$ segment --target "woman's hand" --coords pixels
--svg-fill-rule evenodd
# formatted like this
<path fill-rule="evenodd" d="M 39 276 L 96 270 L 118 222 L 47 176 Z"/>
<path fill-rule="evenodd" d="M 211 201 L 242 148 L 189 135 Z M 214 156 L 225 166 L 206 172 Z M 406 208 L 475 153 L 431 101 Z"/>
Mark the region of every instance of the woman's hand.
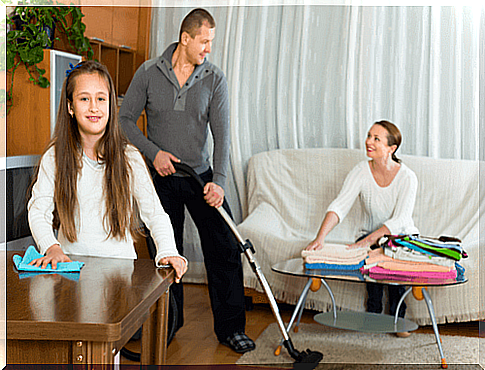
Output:
<path fill-rule="evenodd" d="M 37 267 L 41 266 L 42 269 L 45 269 L 50 262 L 53 269 L 57 269 L 57 263 L 62 262 L 73 262 L 68 256 L 64 254 L 59 244 L 55 244 L 50 247 L 47 250 L 44 257 L 39 258 L 32 261 L 28 264 Z"/>
<path fill-rule="evenodd" d="M 187 264 L 183 258 L 179 257 L 165 257 L 160 260 L 160 263 L 164 265 L 170 265 L 174 268 L 176 275 L 175 280 L 176 284 L 180 282 L 180 280 L 187 270 Z"/>
<path fill-rule="evenodd" d="M 324 246 L 324 242 L 319 240 L 320 239 L 315 239 L 315 240 L 308 244 L 308 246 L 304 249 L 309 250 L 319 250 L 323 249 Z"/>
<path fill-rule="evenodd" d="M 372 244 L 367 240 L 365 238 L 355 243 L 347 246 L 347 249 L 357 249 L 362 248 L 369 249 Z"/>

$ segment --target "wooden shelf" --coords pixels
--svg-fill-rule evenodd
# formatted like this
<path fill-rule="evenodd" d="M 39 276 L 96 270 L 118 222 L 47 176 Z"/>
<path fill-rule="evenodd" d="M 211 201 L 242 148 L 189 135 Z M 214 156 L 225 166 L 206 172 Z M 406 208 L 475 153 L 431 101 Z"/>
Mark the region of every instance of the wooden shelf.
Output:
<path fill-rule="evenodd" d="M 106 66 L 114 82 L 117 95 L 124 95 L 128 88 L 132 78 L 136 70 L 136 51 L 121 46 L 117 46 L 104 42 L 95 39 L 91 39 L 90 42 L 94 52 L 94 58 Z"/>

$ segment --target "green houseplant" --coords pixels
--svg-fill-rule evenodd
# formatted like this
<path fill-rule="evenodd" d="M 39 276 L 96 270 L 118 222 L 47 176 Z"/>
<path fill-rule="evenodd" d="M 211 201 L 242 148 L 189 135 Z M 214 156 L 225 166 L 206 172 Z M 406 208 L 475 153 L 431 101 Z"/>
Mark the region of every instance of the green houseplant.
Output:
<path fill-rule="evenodd" d="M 38 67 L 38 63 L 42 62 L 44 54 L 43 49 L 52 47 L 55 40 L 60 40 L 54 36 L 54 30 L 56 29 L 65 35 L 72 52 L 84 56 L 88 59 L 92 59 L 94 54 L 88 39 L 83 35 L 86 27 L 82 20 L 83 15 L 79 7 L 73 6 L 16 6 L 12 13 L 7 17 L 8 30 L 6 44 L 6 70 L 11 73 L 11 80 L 7 92 L 7 114 L 12 103 L 15 70 L 22 64 L 28 72 L 30 82 L 45 88 L 51 85 L 45 75 L 45 70 Z"/>

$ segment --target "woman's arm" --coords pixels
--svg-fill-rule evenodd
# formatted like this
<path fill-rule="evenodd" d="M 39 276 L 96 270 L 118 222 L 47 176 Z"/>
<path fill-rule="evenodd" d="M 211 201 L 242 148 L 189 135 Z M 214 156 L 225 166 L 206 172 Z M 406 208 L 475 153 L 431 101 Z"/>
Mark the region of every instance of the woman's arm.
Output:
<path fill-rule="evenodd" d="M 348 249 L 361 248 L 369 248 L 373 245 L 376 244 L 379 239 L 383 236 L 387 234 L 387 235 L 391 234 L 387 226 L 384 225 L 381 227 L 361 240 L 355 243 L 348 246 Z"/>
<path fill-rule="evenodd" d="M 362 176 L 363 165 L 367 165 L 367 163 L 360 163 L 353 168 L 346 177 L 343 185 L 336 199 L 332 202 L 328 208 L 324 219 L 315 239 L 305 248 L 308 250 L 318 250 L 323 248 L 324 240 L 328 234 L 339 222 L 343 220 L 351 208 L 361 190 Z"/>
<path fill-rule="evenodd" d="M 393 213 L 391 218 L 383 224 L 390 230 L 389 234 L 400 234 L 411 225 L 414 225 L 412 218 L 417 194 L 418 182 L 416 175 L 411 170 L 407 170 L 406 176 L 400 180 L 399 191 Z"/>
<path fill-rule="evenodd" d="M 306 250 L 318 250 L 323 248 L 324 244 L 324 239 L 328 234 L 339 222 L 339 218 L 335 212 L 330 211 L 326 213 L 325 217 L 315 239 L 306 247 Z"/>

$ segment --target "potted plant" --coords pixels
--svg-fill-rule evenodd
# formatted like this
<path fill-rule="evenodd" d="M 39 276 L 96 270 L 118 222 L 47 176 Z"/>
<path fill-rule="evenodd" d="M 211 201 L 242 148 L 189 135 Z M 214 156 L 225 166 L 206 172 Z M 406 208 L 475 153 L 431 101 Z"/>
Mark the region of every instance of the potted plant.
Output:
<path fill-rule="evenodd" d="M 79 7 L 73 6 L 16 6 L 12 13 L 7 17 L 6 68 L 11 74 L 10 86 L 7 91 L 7 114 L 12 104 L 14 77 L 15 72 L 20 65 L 24 65 L 29 75 L 29 80 L 35 84 L 45 88 L 51 85 L 45 75 L 45 70 L 38 67 L 38 63 L 42 62 L 44 54 L 43 49 L 52 47 L 55 40 L 59 40 L 58 36 L 53 38 L 55 29 L 64 34 L 72 52 L 84 56 L 88 59 L 92 59 L 94 54 L 88 39 L 83 35 L 86 27 L 82 20 L 83 15 Z"/>

